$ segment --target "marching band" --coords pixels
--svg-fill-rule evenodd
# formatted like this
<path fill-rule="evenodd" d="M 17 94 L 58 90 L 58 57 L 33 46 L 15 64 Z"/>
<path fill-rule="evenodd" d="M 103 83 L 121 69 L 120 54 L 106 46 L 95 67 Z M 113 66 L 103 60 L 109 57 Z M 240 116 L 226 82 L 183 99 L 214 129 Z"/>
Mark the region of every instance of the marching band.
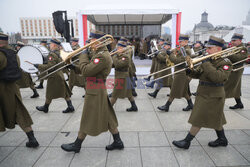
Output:
<path fill-rule="evenodd" d="M 61 41 L 54 38 L 51 39 L 48 50 L 48 54 L 41 63 L 33 62 L 28 62 L 39 72 L 40 82 L 39 86 L 35 88 L 32 80 L 30 74 L 20 68 L 20 60 L 17 51 L 11 49 L 8 43 L 8 35 L 0 33 L 0 127 L 0 131 L 15 128 L 15 124 L 18 124 L 28 137 L 27 147 L 38 147 L 39 144 L 35 137 L 31 126 L 33 122 L 27 110 L 22 101 L 19 88 L 30 87 L 34 93 L 30 98 L 37 98 L 39 95 L 36 90 L 43 88 L 43 79 L 47 80 L 45 105 L 41 106 L 37 106 L 36 109 L 45 113 L 49 112 L 49 106 L 53 99 L 64 98 L 68 106 L 62 113 L 71 113 L 75 110 L 71 100 L 72 90 L 74 86 L 83 87 L 85 90 L 84 104 L 79 131 L 75 141 L 71 143 L 60 145 L 63 150 L 77 153 L 80 151 L 82 143 L 87 135 L 96 136 L 104 132 L 109 130 L 113 137 L 113 143 L 106 146 L 106 150 L 123 149 L 124 145 L 119 133 L 118 126 L 118 121 L 113 106 L 116 102 L 118 98 L 128 98 L 132 106 L 126 110 L 129 112 L 137 112 L 139 107 L 136 105 L 135 101 L 137 94 L 135 90 L 137 77 L 135 65 L 133 61 L 134 46 L 125 38 L 121 36 L 114 49 L 114 40 L 112 36 L 93 29 L 90 33 L 90 38 L 88 42 L 84 47 L 80 48 L 77 38 L 72 38 L 72 47 L 74 51 L 70 53 L 60 52 Z M 170 91 L 169 97 L 164 105 L 157 108 L 168 113 L 170 106 L 175 98 L 185 98 L 187 101 L 187 106 L 181 110 L 186 111 L 192 111 L 188 121 L 192 126 L 188 134 L 183 140 L 173 141 L 174 146 L 185 149 L 189 148 L 192 140 L 197 134 L 201 128 L 210 128 L 215 130 L 218 138 L 214 141 L 208 143 L 209 147 L 227 146 L 228 142 L 223 127 L 226 123 L 224 112 L 225 98 L 235 98 L 236 104 L 229 109 L 240 109 L 244 108 L 241 98 L 241 83 L 244 66 L 247 59 L 247 50 L 242 43 L 243 35 L 234 33 L 231 40 L 232 48 L 225 48 L 225 40 L 211 35 L 205 47 L 201 42 L 194 43 L 193 52 L 189 45 L 189 36 L 182 34 L 178 37 L 180 45 L 176 48 L 171 49 L 171 42 L 161 38 L 157 40 L 152 39 L 150 53 L 143 52 L 146 56 L 149 55 L 152 59 L 150 74 L 143 79 L 148 82 L 145 86 L 153 88 L 155 83 L 157 84 L 154 92 L 147 94 L 151 97 L 156 98 L 158 93 L 162 87 L 168 87 Z M 115 68 L 114 81 L 114 85 L 112 94 L 108 95 L 106 87 L 106 82 L 112 68 Z M 199 79 L 199 84 L 197 90 L 194 105 L 192 101 L 189 85 L 192 78 Z M 67 83 L 64 77 L 63 70 L 69 71 L 69 82 Z M 28 82 L 24 87 L 22 84 L 22 80 Z M 42 41 L 41 44 L 45 46 L 47 41 Z M 26 45 L 18 43 L 19 48 Z M 112 47 L 112 51 L 107 49 Z M 174 68 L 174 72 L 170 71 Z M 153 76 L 154 80 L 150 80 Z"/>

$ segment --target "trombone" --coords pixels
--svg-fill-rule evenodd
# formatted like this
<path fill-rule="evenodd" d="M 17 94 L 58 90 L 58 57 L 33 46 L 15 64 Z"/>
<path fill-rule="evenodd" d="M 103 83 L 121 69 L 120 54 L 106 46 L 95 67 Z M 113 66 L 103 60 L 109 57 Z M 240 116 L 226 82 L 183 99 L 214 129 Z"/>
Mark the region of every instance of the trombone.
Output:
<path fill-rule="evenodd" d="M 58 71 L 63 69 L 68 66 L 72 63 L 76 62 L 79 61 L 79 58 L 75 60 L 72 62 L 71 59 L 76 56 L 80 54 L 88 49 L 96 50 L 101 47 L 105 46 L 112 43 L 114 40 L 112 36 L 107 34 L 107 35 L 104 36 L 84 46 L 83 47 L 71 52 L 66 52 L 62 50 L 60 51 L 60 55 L 63 60 L 63 61 L 53 66 L 42 72 L 38 75 L 38 78 L 36 81 L 43 79 L 44 79 Z M 67 64 L 63 66 L 41 78 L 39 78 L 39 76 L 43 75 L 43 74 L 48 72 L 58 66 L 63 64 L 65 63 Z"/>
<path fill-rule="evenodd" d="M 128 50 L 133 48 L 133 46 L 127 46 L 121 49 L 117 50 L 115 50 L 111 51 L 110 56 L 112 56 L 118 53 L 123 53 L 127 51 L 128 51 Z"/>
<path fill-rule="evenodd" d="M 202 57 L 198 58 L 194 58 L 192 59 L 188 56 L 184 62 L 180 63 L 179 64 L 181 64 L 185 63 L 189 66 L 174 72 L 173 74 L 169 74 L 158 78 L 153 80 L 153 82 L 161 79 L 172 75 L 186 70 L 188 68 L 192 69 L 193 68 L 198 65 L 204 60 L 208 59 L 209 58 L 213 59 L 217 59 L 221 57 L 221 58 L 225 58 L 232 55 L 239 53 L 241 51 L 242 47 L 233 47 L 226 49 L 219 52 L 215 53 Z M 166 69 L 166 68 L 162 70 L 160 71 L 165 71 Z M 179 65 L 178 64 L 176 65 L 175 66 Z"/>
<path fill-rule="evenodd" d="M 250 66 L 250 64 L 245 64 L 247 65 L 243 65 L 243 66 L 232 70 L 233 72 L 234 70 L 234 72 L 244 68 Z M 245 61 L 250 59 L 250 57 L 247 58 L 239 61 L 238 61 L 232 64 L 233 65 L 235 65 L 240 63 L 245 62 Z"/>

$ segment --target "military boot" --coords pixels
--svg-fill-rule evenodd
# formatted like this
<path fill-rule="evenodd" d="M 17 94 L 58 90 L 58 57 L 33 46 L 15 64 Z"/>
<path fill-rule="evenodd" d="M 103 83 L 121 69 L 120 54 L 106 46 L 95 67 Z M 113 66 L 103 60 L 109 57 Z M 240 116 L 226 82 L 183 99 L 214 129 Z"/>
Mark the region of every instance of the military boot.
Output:
<path fill-rule="evenodd" d="M 66 110 L 63 111 L 63 113 L 69 113 L 75 111 L 73 106 L 71 100 L 67 101 L 66 101 L 68 106 Z"/>
<path fill-rule="evenodd" d="M 29 140 L 30 141 L 26 142 L 26 147 L 34 148 L 39 146 L 39 144 L 35 137 L 34 138 L 34 134 L 33 131 L 29 131 L 31 132 L 27 132 L 26 134 Z"/>
<path fill-rule="evenodd" d="M 193 104 L 191 99 L 189 99 L 188 101 L 187 99 L 188 105 L 186 108 L 183 108 L 183 111 L 188 111 L 193 109 Z"/>
<path fill-rule="evenodd" d="M 36 89 L 33 89 L 33 95 L 29 98 L 35 98 L 39 97 L 39 95 Z"/>
<path fill-rule="evenodd" d="M 40 111 L 43 111 L 44 113 L 48 113 L 49 109 L 49 104 L 46 104 L 46 103 L 42 106 L 37 106 L 36 109 Z"/>
<path fill-rule="evenodd" d="M 80 151 L 83 140 L 78 138 L 75 140 L 75 142 L 67 144 L 62 144 L 61 147 L 64 151 L 71 152 L 79 153 Z"/>
<path fill-rule="evenodd" d="M 227 146 L 228 145 L 228 141 L 226 137 L 225 138 L 224 130 L 218 131 L 217 129 L 216 132 L 218 138 L 214 141 L 209 142 L 208 145 L 208 146 L 213 147 L 223 146 Z"/>
<path fill-rule="evenodd" d="M 157 88 L 153 93 L 148 93 L 148 95 L 154 98 L 156 98 L 157 95 L 159 91 Z"/>
<path fill-rule="evenodd" d="M 107 145 L 106 148 L 106 150 L 123 149 L 124 147 L 124 146 L 119 134 L 119 131 L 117 134 L 113 134 L 113 137 L 114 141 L 111 145 Z"/>
<path fill-rule="evenodd" d="M 236 105 L 228 107 L 231 109 L 243 109 L 244 108 L 243 103 L 242 103 L 240 98 L 238 98 L 236 99 L 235 97 Z"/>
<path fill-rule="evenodd" d="M 137 94 L 134 88 L 132 90 L 132 94 L 135 98 L 137 95 Z"/>
<path fill-rule="evenodd" d="M 43 83 L 41 81 L 40 84 L 36 87 L 34 88 L 39 89 L 43 89 Z"/>
<path fill-rule="evenodd" d="M 165 105 L 162 106 L 158 106 L 157 108 L 162 111 L 168 112 L 169 110 L 169 106 L 170 106 L 172 102 L 168 101 L 167 101 Z"/>
<path fill-rule="evenodd" d="M 188 134 L 185 139 L 178 141 L 173 141 L 172 144 L 179 148 L 188 149 L 190 146 L 191 142 L 195 136 L 194 136 L 189 133 Z"/>
<path fill-rule="evenodd" d="M 146 78 L 144 78 L 144 80 L 149 81 L 150 81 L 151 76 L 150 76 Z"/>
<path fill-rule="evenodd" d="M 111 93 L 107 95 L 109 96 L 107 97 L 111 98 L 112 97 L 112 93 Z"/>
<path fill-rule="evenodd" d="M 136 105 L 135 101 L 130 101 L 131 105 L 131 107 L 125 110 L 129 112 L 138 111 L 137 105 Z"/>

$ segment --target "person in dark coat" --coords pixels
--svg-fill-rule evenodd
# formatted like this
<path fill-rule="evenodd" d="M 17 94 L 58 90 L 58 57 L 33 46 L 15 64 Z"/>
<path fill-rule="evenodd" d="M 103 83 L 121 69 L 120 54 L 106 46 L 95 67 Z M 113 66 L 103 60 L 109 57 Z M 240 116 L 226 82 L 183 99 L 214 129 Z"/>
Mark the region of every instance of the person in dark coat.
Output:
<path fill-rule="evenodd" d="M 202 127 L 207 128 L 215 129 L 218 138 L 214 141 L 208 143 L 208 146 L 213 147 L 223 146 L 227 146 L 228 142 L 223 129 L 223 125 L 226 124 L 226 121 L 223 110 L 224 110 L 225 97 L 224 84 L 228 79 L 232 69 L 232 64 L 229 59 L 220 57 L 218 58 L 210 58 L 205 59 L 199 67 L 194 69 L 187 69 L 186 72 L 190 77 L 194 78 L 199 79 L 199 84 L 197 90 L 197 94 L 193 110 L 188 121 L 192 126 L 188 134 L 185 139 L 178 141 L 173 141 L 174 145 L 179 148 L 188 149 L 190 145 L 192 140 L 197 134 Z M 213 54 L 221 51 L 224 44 L 224 40 L 211 35 L 207 44 L 207 54 Z"/>
<path fill-rule="evenodd" d="M 40 146 L 36 139 L 33 131 L 31 126 L 33 123 L 31 117 L 23 103 L 22 100 L 19 88 L 16 84 L 16 80 L 20 79 L 21 77 L 20 62 L 18 57 L 16 53 L 8 44 L 8 35 L 0 33 L 0 132 L 6 131 L 6 128 L 11 129 L 15 128 L 15 126 L 17 123 L 20 127 L 26 134 L 28 138 L 28 142 L 26 142 L 26 147 L 30 147 L 34 148 Z"/>

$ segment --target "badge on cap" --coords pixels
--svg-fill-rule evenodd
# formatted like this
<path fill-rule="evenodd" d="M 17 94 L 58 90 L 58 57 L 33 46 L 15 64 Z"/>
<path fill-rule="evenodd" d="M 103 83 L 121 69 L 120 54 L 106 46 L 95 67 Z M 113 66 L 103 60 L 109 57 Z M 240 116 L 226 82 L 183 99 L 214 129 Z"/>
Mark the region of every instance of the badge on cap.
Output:
<path fill-rule="evenodd" d="M 228 70 L 229 68 L 229 66 L 228 65 L 224 65 L 223 68 L 224 70 Z"/>
<path fill-rule="evenodd" d="M 52 57 L 49 57 L 49 61 L 52 61 Z"/>
<path fill-rule="evenodd" d="M 243 53 L 245 53 L 245 50 L 240 51 Z"/>
<path fill-rule="evenodd" d="M 101 59 L 96 58 L 96 60 L 95 58 L 93 62 L 96 64 L 98 64 L 100 60 Z"/>
<path fill-rule="evenodd" d="M 124 57 L 122 58 L 123 62 L 126 58 Z"/>

